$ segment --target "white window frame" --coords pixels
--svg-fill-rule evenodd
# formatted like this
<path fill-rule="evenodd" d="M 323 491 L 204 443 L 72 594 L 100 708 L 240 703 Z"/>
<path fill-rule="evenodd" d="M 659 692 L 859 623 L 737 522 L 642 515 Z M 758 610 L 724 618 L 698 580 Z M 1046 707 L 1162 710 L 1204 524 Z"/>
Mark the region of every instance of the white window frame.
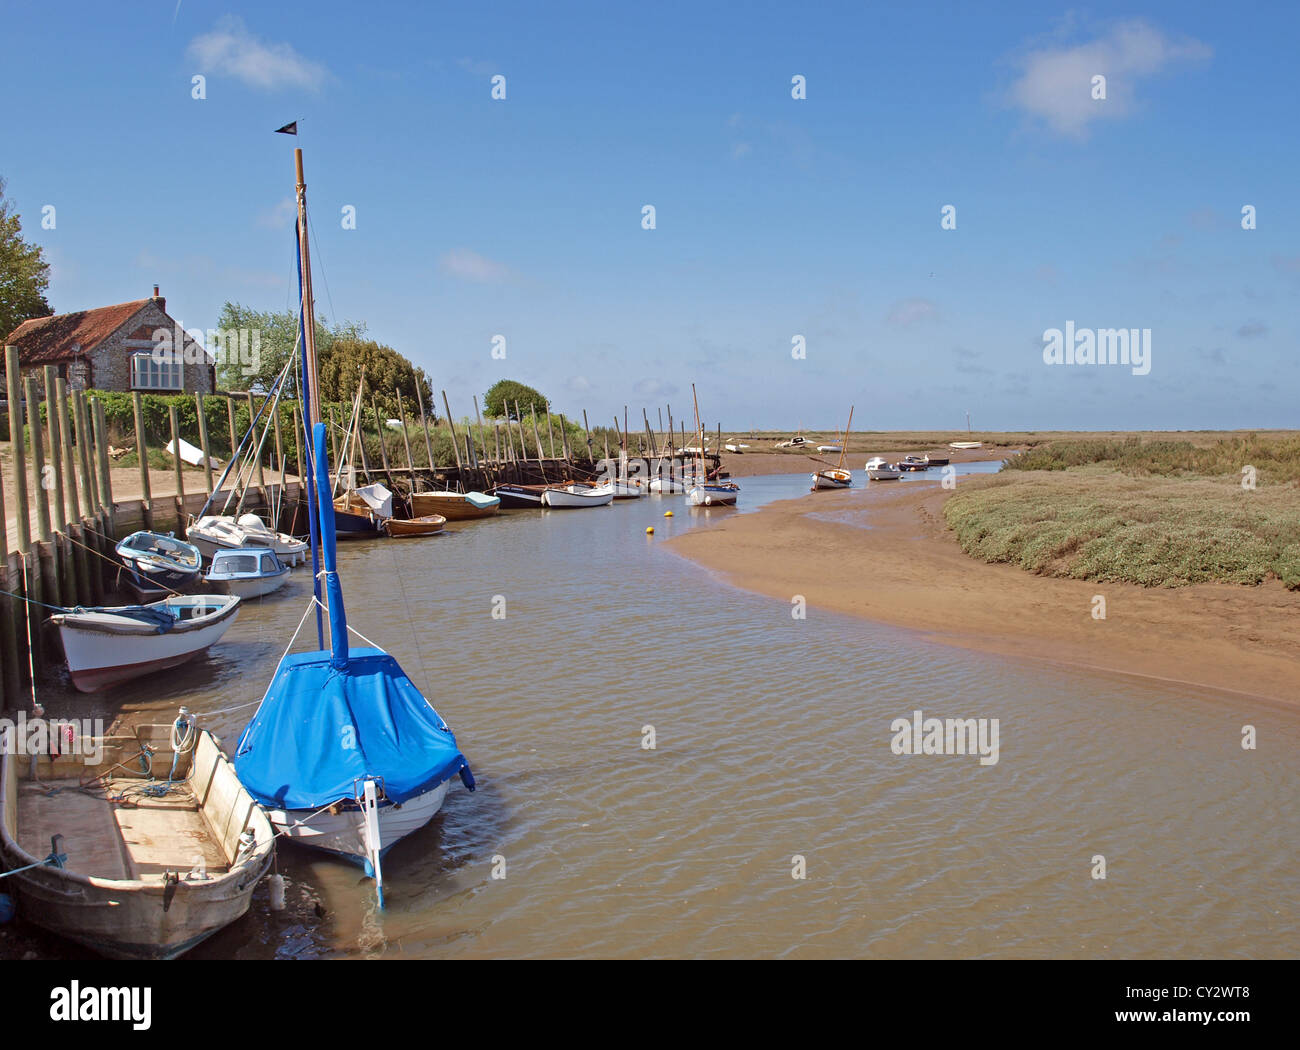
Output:
<path fill-rule="evenodd" d="M 131 357 L 130 389 L 146 392 L 184 392 L 184 368 L 182 356 L 172 351 L 136 351 Z"/>

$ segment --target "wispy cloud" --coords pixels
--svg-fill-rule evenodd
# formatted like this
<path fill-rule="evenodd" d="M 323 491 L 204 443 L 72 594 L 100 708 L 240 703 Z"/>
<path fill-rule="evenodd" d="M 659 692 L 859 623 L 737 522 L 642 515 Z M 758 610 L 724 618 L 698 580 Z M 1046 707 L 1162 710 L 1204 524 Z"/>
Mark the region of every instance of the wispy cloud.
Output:
<path fill-rule="evenodd" d="M 1251 321 L 1239 327 L 1236 332 L 1237 336 L 1244 339 L 1256 338 L 1265 335 L 1269 330 L 1268 326 L 1258 321 Z"/>
<path fill-rule="evenodd" d="M 295 199 L 291 197 L 285 197 L 274 206 L 260 212 L 256 218 L 256 225 L 260 228 L 282 230 L 294 224 L 297 213 L 297 205 Z"/>
<path fill-rule="evenodd" d="M 492 61 L 464 57 L 457 60 L 456 64 L 462 69 L 475 75 L 484 76 L 489 76 L 500 72 L 498 64 Z"/>
<path fill-rule="evenodd" d="M 905 327 L 924 321 L 938 319 L 938 310 L 935 304 L 926 298 L 909 298 L 896 301 L 890 308 L 886 317 L 887 323 Z"/>
<path fill-rule="evenodd" d="M 1085 139 L 1090 125 L 1095 121 L 1121 118 L 1131 113 L 1137 105 L 1137 85 L 1143 80 L 1180 65 L 1208 60 L 1213 52 L 1207 45 L 1190 37 L 1172 38 L 1144 20 L 1130 20 L 1113 25 L 1108 31 L 1090 41 L 1069 46 L 1052 45 L 1024 52 L 1016 61 L 1021 74 L 1007 92 L 1006 101 L 1063 138 Z M 1093 99 L 1092 78 L 1098 75 L 1106 76 L 1106 99 Z"/>
<path fill-rule="evenodd" d="M 250 32 L 242 19 L 235 16 L 223 16 L 212 30 L 196 37 L 189 43 L 188 54 L 206 72 L 229 76 L 255 88 L 273 90 L 284 87 L 317 90 L 330 78 L 326 66 L 303 57 L 289 44 L 264 41 Z"/>
<path fill-rule="evenodd" d="M 512 276 L 509 267 L 489 259 L 469 249 L 454 249 L 443 254 L 438 261 L 438 268 L 443 274 L 464 280 L 480 283 L 499 283 Z"/>

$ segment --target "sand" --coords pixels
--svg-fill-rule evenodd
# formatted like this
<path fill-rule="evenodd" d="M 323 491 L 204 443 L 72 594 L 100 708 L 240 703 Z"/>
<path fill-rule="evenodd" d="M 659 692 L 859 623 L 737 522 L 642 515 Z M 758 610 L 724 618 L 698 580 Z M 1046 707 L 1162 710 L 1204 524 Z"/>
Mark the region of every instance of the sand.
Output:
<path fill-rule="evenodd" d="M 1207 584 L 1171 589 L 1039 577 L 1013 566 L 982 563 L 963 553 L 941 515 L 947 495 L 936 480 L 878 483 L 777 502 L 751 514 L 738 514 L 672 539 L 669 546 L 740 587 L 789 602 L 796 593 L 807 598 L 810 620 L 820 608 L 921 631 L 935 641 L 1028 659 L 1152 678 L 1300 704 L 1300 595 L 1273 581 L 1257 586 Z M 1093 619 L 1094 595 L 1106 600 L 1106 619 Z M 958 485 L 981 483 L 973 477 Z"/>

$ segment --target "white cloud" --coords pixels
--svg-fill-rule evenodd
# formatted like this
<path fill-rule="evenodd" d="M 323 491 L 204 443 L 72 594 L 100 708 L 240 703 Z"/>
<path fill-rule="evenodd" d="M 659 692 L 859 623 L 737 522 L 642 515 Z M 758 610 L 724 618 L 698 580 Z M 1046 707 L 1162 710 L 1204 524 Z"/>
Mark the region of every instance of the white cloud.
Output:
<path fill-rule="evenodd" d="M 1008 103 L 1047 125 L 1058 136 L 1084 139 L 1092 121 L 1124 117 L 1136 106 L 1136 86 L 1141 79 L 1154 76 L 1175 65 L 1207 60 L 1213 53 L 1208 46 L 1190 37 L 1171 38 L 1145 21 L 1133 20 L 1114 25 L 1108 32 L 1089 42 L 1066 47 L 1047 47 L 1026 52 L 1018 60 L 1022 73 L 1006 95 Z M 1106 99 L 1093 99 L 1092 78 L 1098 74 L 1106 77 Z"/>
<path fill-rule="evenodd" d="M 279 201 L 276 205 L 261 212 L 256 219 L 256 225 L 260 228 L 281 230 L 294 225 L 297 214 L 297 207 L 296 200 L 290 196 Z"/>
<path fill-rule="evenodd" d="M 923 321 L 938 319 L 938 310 L 934 303 L 927 299 L 921 298 L 910 298 L 897 301 L 891 306 L 886 318 L 888 323 L 905 327 Z"/>
<path fill-rule="evenodd" d="M 492 61 L 463 57 L 457 60 L 457 65 L 465 71 L 478 76 L 489 76 L 500 72 L 498 64 Z"/>
<path fill-rule="evenodd" d="M 456 249 L 443 254 L 438 261 L 438 267 L 443 274 L 465 280 L 481 283 L 495 283 L 506 280 L 512 274 L 507 266 L 489 259 L 469 249 Z"/>
<path fill-rule="evenodd" d="M 284 87 L 318 90 L 330 76 L 325 66 L 300 56 L 290 44 L 277 44 L 264 41 L 252 34 L 240 17 L 226 16 L 219 20 L 214 29 L 193 39 L 188 48 L 189 57 L 200 65 L 205 72 L 227 75 L 253 87 L 268 90 Z"/>

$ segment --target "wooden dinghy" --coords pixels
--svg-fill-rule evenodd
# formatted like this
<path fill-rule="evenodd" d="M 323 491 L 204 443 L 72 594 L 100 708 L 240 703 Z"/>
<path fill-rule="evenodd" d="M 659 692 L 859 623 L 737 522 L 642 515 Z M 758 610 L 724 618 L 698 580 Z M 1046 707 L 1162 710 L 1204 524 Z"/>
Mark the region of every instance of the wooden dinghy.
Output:
<path fill-rule="evenodd" d="M 20 909 L 28 921 L 111 957 L 160 959 L 178 956 L 247 913 L 255 885 L 274 859 L 274 832 L 264 811 L 242 786 L 212 736 L 183 715 L 174 725 L 142 725 L 129 735 L 77 741 L 77 754 L 29 757 L 6 745 L 0 758 L 0 858 L 12 875 L 4 880 L 5 889 L 16 890 Z M 85 764 L 99 752 L 97 765 Z"/>
<path fill-rule="evenodd" d="M 449 521 L 474 520 L 488 517 L 498 513 L 501 503 L 500 498 L 479 492 L 460 493 L 449 491 L 412 493 L 409 498 L 413 517 L 440 515 Z"/>
<path fill-rule="evenodd" d="M 407 537 L 432 535 L 442 532 L 447 519 L 443 515 L 433 514 L 410 519 L 401 519 L 391 518 L 385 521 L 382 526 L 384 532 L 391 537 Z"/>
<path fill-rule="evenodd" d="M 137 606 L 67 609 L 48 618 L 58 629 L 73 685 L 81 692 L 93 692 L 149 673 L 183 664 L 220 640 L 237 616 L 240 599 L 233 595 L 193 595 L 173 597 L 159 602 Z"/>

